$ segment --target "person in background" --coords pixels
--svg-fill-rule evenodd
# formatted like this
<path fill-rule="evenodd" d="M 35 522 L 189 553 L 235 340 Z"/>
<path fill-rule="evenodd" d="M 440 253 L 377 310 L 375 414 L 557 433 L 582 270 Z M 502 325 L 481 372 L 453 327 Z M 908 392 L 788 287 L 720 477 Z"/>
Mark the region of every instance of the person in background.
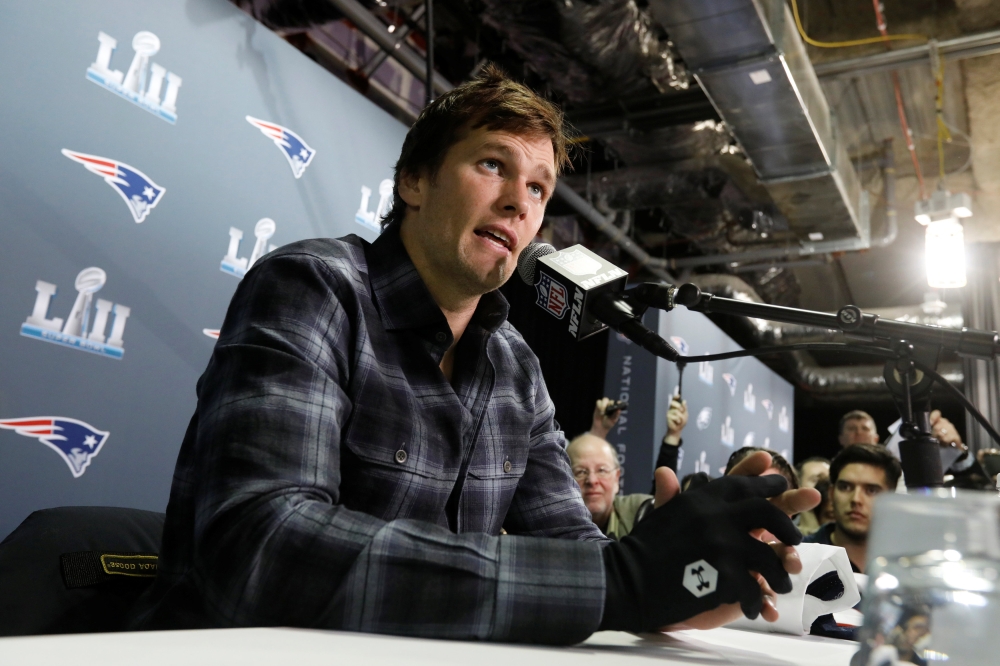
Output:
<path fill-rule="evenodd" d="M 846 447 L 831 461 L 830 476 L 831 487 L 829 493 L 833 507 L 834 521 L 822 527 L 815 533 L 804 538 L 804 542 L 839 546 L 845 548 L 853 569 L 859 573 L 864 573 L 867 553 L 867 542 L 874 500 L 877 495 L 895 488 L 902 472 L 899 461 L 883 447 L 867 444 L 858 444 Z"/>
<path fill-rule="evenodd" d="M 846 447 L 859 444 L 866 444 L 873 445 L 878 444 L 880 440 L 874 420 L 868 413 L 861 410 L 852 410 L 841 417 L 839 424 L 838 441 L 842 447 Z M 966 448 L 955 426 L 936 409 L 929 413 L 929 418 L 932 434 L 941 442 L 942 446 L 956 447 L 965 450 Z"/>
<path fill-rule="evenodd" d="M 713 479 L 705 472 L 694 472 L 686 475 L 682 478 L 680 484 L 681 488 L 681 492 L 684 492 L 695 489 L 704 485 Z"/>
<path fill-rule="evenodd" d="M 929 608 L 917 606 L 906 609 L 899 621 L 892 637 L 892 641 L 898 652 L 898 661 L 904 664 L 908 663 L 917 666 L 926 666 L 927 662 L 923 656 L 921 645 L 926 645 L 931 633 Z"/>
<path fill-rule="evenodd" d="M 596 525 L 608 538 L 619 539 L 631 532 L 636 522 L 652 508 L 653 496 L 645 494 L 620 495 L 621 468 L 615 451 L 609 442 L 591 433 L 585 433 L 573 439 L 567 448 L 573 475 L 580 487 L 584 502 Z"/>
<path fill-rule="evenodd" d="M 811 457 L 798 464 L 797 469 L 801 487 L 806 488 L 816 488 L 819 482 L 829 478 L 830 460 L 820 457 Z M 813 533 L 818 530 L 821 524 L 817 519 L 817 514 L 813 511 L 806 511 L 799 515 L 797 524 L 800 531 L 804 536 Z"/>
<path fill-rule="evenodd" d="M 759 451 L 767 452 L 771 456 L 772 460 L 771 466 L 764 474 L 779 474 L 785 477 L 788 482 L 788 487 L 792 489 L 797 489 L 800 487 L 798 475 L 795 470 L 783 456 L 768 449 L 757 447 L 746 446 L 739 449 L 733 452 L 727 462 L 724 474 L 729 475 L 734 468 L 741 462 L 752 454 Z"/>
<path fill-rule="evenodd" d="M 801 487 L 810 488 L 815 488 L 817 483 L 823 478 L 829 478 L 830 466 L 830 460 L 822 457 L 811 457 L 801 462 L 797 466 L 797 470 Z"/>
<path fill-rule="evenodd" d="M 841 417 L 838 429 L 838 441 L 841 447 L 845 448 L 849 446 L 861 444 L 874 445 L 879 443 L 879 437 L 874 419 L 868 413 L 861 410 L 852 410 Z"/>
<path fill-rule="evenodd" d="M 825 477 L 818 481 L 815 490 L 820 493 L 822 499 L 820 503 L 810 511 L 819 527 L 833 522 L 834 518 L 832 497 L 830 493 L 831 484 L 829 478 Z"/>

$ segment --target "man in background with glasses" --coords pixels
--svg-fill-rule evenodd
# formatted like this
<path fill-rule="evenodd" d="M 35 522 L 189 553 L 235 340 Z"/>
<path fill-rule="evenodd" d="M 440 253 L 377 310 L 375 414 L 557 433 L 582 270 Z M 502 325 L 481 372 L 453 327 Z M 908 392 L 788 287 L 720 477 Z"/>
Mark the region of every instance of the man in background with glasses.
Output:
<path fill-rule="evenodd" d="M 615 451 L 609 442 L 590 433 L 586 433 L 575 438 L 567 448 L 573 474 L 580 487 L 584 502 L 598 528 L 607 536 L 614 539 L 620 539 L 631 531 L 634 525 L 644 513 L 652 508 L 653 496 L 644 494 L 618 495 L 622 471 Z"/>

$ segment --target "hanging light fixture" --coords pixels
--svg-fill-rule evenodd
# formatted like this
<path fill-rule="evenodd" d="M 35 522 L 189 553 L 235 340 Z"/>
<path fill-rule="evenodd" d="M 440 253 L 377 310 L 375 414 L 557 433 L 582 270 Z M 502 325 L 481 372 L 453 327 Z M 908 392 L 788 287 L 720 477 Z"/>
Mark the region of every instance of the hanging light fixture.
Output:
<path fill-rule="evenodd" d="M 964 232 L 959 218 L 971 217 L 971 200 L 967 193 L 952 194 L 940 188 L 928 199 L 917 202 L 915 208 L 915 219 L 926 227 L 926 266 L 928 285 L 933 288 L 960 288 L 966 286 L 966 273 L 964 239 Z"/>
<path fill-rule="evenodd" d="M 960 288 L 966 286 L 966 270 L 963 226 L 954 218 L 948 218 L 929 223 L 926 227 L 926 266 L 928 285 L 934 288 Z"/>

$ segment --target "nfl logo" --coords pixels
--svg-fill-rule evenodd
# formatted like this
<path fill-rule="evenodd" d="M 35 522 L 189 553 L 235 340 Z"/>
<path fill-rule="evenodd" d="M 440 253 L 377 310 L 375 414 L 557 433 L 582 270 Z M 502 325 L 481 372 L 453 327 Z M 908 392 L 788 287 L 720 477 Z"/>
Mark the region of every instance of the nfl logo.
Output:
<path fill-rule="evenodd" d="M 562 319 L 567 309 L 567 292 L 564 286 L 558 282 L 552 279 L 549 275 L 542 273 L 541 278 L 536 287 L 538 294 L 538 298 L 536 303 L 558 319 Z"/>

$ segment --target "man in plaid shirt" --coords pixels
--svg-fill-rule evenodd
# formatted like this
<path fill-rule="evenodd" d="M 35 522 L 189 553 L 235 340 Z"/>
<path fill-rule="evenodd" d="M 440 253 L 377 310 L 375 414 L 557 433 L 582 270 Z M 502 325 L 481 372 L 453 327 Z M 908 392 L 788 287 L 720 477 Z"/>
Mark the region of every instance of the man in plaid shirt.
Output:
<path fill-rule="evenodd" d="M 497 290 L 513 273 L 519 253 L 536 235 L 559 170 L 568 163 L 561 113 L 550 104 L 489 66 L 484 73 L 431 104 L 408 133 L 396 171 L 394 205 L 380 238 L 371 245 L 355 236 L 294 242 L 261 259 L 244 278 L 232 301 L 215 351 L 198 385 L 198 405 L 179 453 L 167 515 L 158 578 L 136 611 L 137 628 L 285 625 L 451 638 L 560 643 L 579 642 L 598 628 L 645 630 L 685 621 L 691 626 L 714 626 L 744 613 L 774 615 L 767 584 L 782 592 L 797 561 L 791 548 L 754 541 L 747 532 L 766 527 L 787 543 L 797 543 L 797 534 L 785 514 L 762 498 L 781 494 L 783 485 L 744 476 L 689 505 L 676 495 L 676 477 L 662 474 L 657 510 L 622 544 L 608 544 L 580 499 L 536 357 L 506 320 L 507 303 Z M 709 523 L 719 527 L 724 536 L 705 537 Z M 682 582 L 696 571 L 698 588 Z"/>

